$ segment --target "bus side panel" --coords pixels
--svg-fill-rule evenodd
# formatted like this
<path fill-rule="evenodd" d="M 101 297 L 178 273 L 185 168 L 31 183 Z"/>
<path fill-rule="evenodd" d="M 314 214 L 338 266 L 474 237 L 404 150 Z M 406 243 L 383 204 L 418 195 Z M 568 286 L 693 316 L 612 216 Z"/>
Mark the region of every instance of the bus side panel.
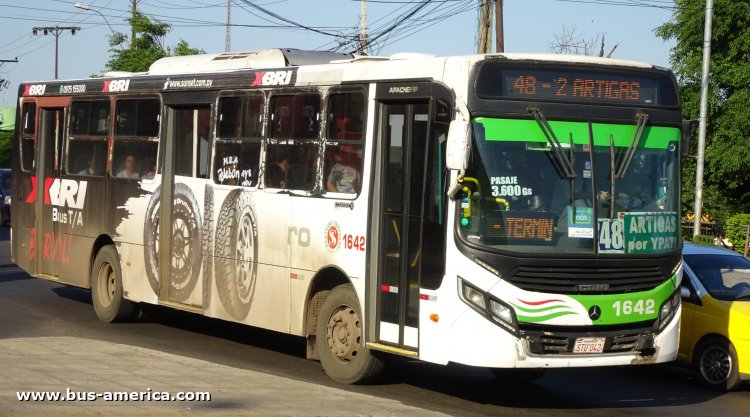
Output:
<path fill-rule="evenodd" d="M 12 179 L 13 183 L 12 210 L 11 218 L 13 239 L 12 250 L 12 256 L 15 263 L 25 271 L 32 275 L 37 274 L 37 262 L 36 257 L 38 253 L 36 246 L 35 213 L 35 205 L 32 195 L 32 178 L 36 179 L 33 173 L 23 172 L 18 163 L 18 167 L 14 166 Z M 14 156 L 19 151 L 14 147 Z"/>
<path fill-rule="evenodd" d="M 158 193 L 161 178 L 157 175 L 155 179 L 151 180 L 136 181 L 110 178 L 106 202 L 106 233 L 113 238 L 117 247 L 122 270 L 123 286 L 125 297 L 132 300 L 153 303 L 158 303 L 156 291 L 147 271 L 149 261 L 147 257 L 148 253 L 153 247 L 144 246 L 144 238 L 146 233 L 153 234 L 154 230 L 148 222 L 147 213 L 150 203 Z M 156 258 L 152 256 L 151 261 L 155 262 Z"/>
<path fill-rule="evenodd" d="M 317 272 L 327 266 L 335 266 L 351 279 L 358 294 L 364 294 L 364 281 L 366 260 L 365 255 L 368 243 L 366 234 L 368 205 L 363 193 L 357 200 L 326 198 L 292 197 L 292 220 L 289 234 L 291 253 L 290 263 L 292 270 L 291 290 L 292 296 L 291 310 L 292 322 L 291 333 L 296 334 L 304 334 L 304 323 L 305 303 L 310 282 Z"/>
<path fill-rule="evenodd" d="M 212 188 L 213 204 L 213 233 L 212 237 L 213 253 L 212 263 L 213 275 L 209 283 L 205 314 L 210 316 L 243 323 L 282 332 L 289 332 L 289 249 L 288 236 L 289 214 L 289 194 L 283 193 L 267 192 L 263 190 L 249 190 L 243 187 L 219 186 L 208 185 Z"/>
<path fill-rule="evenodd" d="M 104 227 L 105 214 L 100 205 L 101 197 L 106 195 L 106 177 L 72 177 L 60 179 L 60 192 L 58 196 L 58 206 L 53 209 L 52 214 L 56 227 L 54 231 L 44 231 L 42 256 L 56 263 L 60 281 L 64 283 L 86 288 L 90 287 L 90 271 L 87 266 L 91 264 L 92 246 L 98 234 Z"/>

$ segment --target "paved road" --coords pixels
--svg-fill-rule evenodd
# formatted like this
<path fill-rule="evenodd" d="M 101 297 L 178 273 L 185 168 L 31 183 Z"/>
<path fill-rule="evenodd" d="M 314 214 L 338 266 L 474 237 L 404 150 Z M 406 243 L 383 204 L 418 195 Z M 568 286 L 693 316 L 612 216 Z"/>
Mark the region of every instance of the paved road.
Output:
<path fill-rule="evenodd" d="M 690 373 L 677 366 L 552 370 L 533 385 L 497 382 L 486 370 L 457 366 L 444 367 L 404 360 L 394 360 L 381 384 L 370 386 L 345 386 L 332 383 L 321 370 L 319 363 L 304 359 L 304 340 L 297 338 L 162 308 L 154 308 L 149 320 L 125 324 L 105 324 L 97 321 L 87 292 L 32 278 L 8 262 L 8 228 L 0 228 L 0 414 L 93 413 L 259 415 L 496 416 L 530 416 L 545 414 L 565 416 L 746 416 L 750 406 L 750 389 L 721 396 L 699 388 Z M 22 402 L 17 399 L 17 391 L 58 391 L 66 395 L 68 387 L 75 394 L 117 392 L 211 392 L 212 401 L 174 402 L 150 401 L 145 402 L 67 401 Z"/>

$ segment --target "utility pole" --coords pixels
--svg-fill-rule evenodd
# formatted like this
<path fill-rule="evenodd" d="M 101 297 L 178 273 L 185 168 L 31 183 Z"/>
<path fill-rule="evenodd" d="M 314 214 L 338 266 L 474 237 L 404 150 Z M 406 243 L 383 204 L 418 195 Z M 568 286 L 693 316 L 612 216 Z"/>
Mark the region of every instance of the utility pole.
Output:
<path fill-rule="evenodd" d="M 33 27 L 32 31 L 33 35 L 37 35 L 40 30 L 45 35 L 52 34 L 55 38 L 55 62 L 54 79 L 58 79 L 58 43 L 59 37 L 64 31 L 69 30 L 73 36 L 76 32 L 82 29 L 79 27 L 63 27 L 55 26 L 53 27 Z"/>
<path fill-rule="evenodd" d="M 704 157 L 708 104 L 709 74 L 713 9 L 713 0 L 707 0 L 706 4 L 705 17 L 702 74 L 699 125 L 699 134 L 698 141 L 695 197 L 695 210 L 693 237 L 698 236 L 701 231 L 702 203 Z"/>
<path fill-rule="evenodd" d="M 359 51 L 361 55 L 368 55 L 367 34 L 367 5 L 366 0 L 361 0 L 361 11 L 360 34 Z"/>
<path fill-rule="evenodd" d="M 496 43 L 496 53 L 504 53 L 504 38 L 503 15 L 503 0 L 495 0 L 495 5 Z"/>
<path fill-rule="evenodd" d="M 130 49 L 133 49 L 135 39 L 136 35 L 136 31 L 134 21 L 136 17 L 137 11 L 137 0 L 132 0 L 132 11 L 131 13 L 132 17 L 131 28 Z"/>
<path fill-rule="evenodd" d="M 225 46 L 225 52 L 229 52 L 231 49 L 231 0 L 227 0 L 227 21 L 226 25 Z"/>
<path fill-rule="evenodd" d="M 492 23 L 492 9 L 494 4 L 494 0 L 480 0 L 481 3 L 480 10 L 478 32 L 478 44 L 477 53 L 484 54 L 491 53 Z"/>

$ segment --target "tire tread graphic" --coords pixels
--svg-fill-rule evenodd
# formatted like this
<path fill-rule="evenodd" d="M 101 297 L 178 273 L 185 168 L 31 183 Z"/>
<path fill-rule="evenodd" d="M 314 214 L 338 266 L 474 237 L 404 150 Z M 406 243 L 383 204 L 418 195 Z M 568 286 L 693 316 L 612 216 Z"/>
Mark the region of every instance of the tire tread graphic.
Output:
<path fill-rule="evenodd" d="M 218 294 L 223 306 L 237 320 L 244 320 L 249 312 L 254 295 L 257 275 L 258 257 L 257 224 L 250 194 L 238 189 L 230 192 L 224 201 L 216 219 L 216 237 L 214 241 L 215 246 L 214 275 Z"/>

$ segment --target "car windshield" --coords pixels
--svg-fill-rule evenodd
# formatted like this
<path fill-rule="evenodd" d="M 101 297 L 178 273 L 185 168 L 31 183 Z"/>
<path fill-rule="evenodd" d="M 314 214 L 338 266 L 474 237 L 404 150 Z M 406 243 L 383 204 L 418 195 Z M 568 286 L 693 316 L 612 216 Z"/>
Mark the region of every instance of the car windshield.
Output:
<path fill-rule="evenodd" d="M 677 216 L 679 201 L 679 129 L 647 126 L 636 141 L 636 125 L 550 121 L 549 125 L 558 142 L 546 135 L 534 120 L 514 120 L 487 118 L 476 118 L 473 124 L 473 147 L 470 165 L 465 174 L 459 231 L 466 240 L 493 250 L 511 251 L 523 253 L 575 253 L 622 254 L 663 253 L 678 248 L 679 230 Z"/>
<path fill-rule="evenodd" d="M 720 300 L 731 301 L 750 296 L 750 261 L 742 256 L 705 254 L 684 255 L 685 261 L 712 297 Z"/>

